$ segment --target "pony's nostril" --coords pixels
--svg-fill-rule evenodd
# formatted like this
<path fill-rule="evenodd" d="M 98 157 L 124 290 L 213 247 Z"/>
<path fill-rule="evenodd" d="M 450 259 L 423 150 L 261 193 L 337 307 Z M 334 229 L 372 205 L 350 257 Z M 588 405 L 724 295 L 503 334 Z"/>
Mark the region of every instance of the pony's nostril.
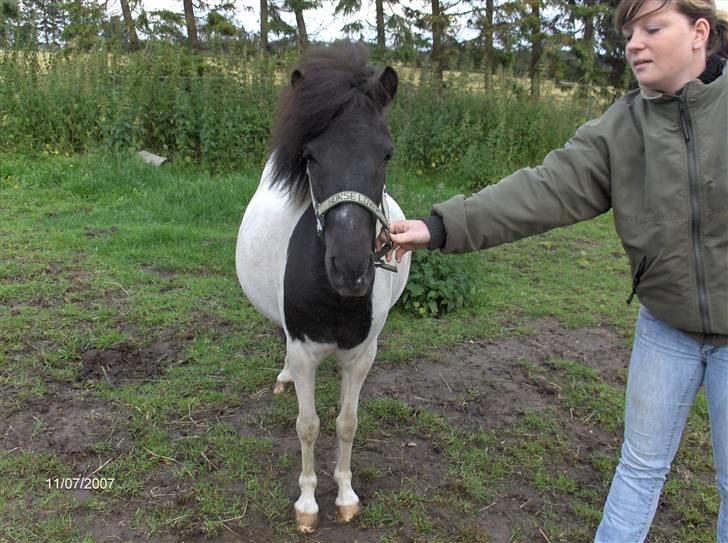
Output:
<path fill-rule="evenodd" d="M 373 255 L 371 254 L 364 259 L 362 261 L 358 269 L 358 276 L 360 279 L 364 278 L 369 270 L 373 265 Z"/>
<path fill-rule="evenodd" d="M 369 256 L 360 260 L 355 264 L 345 259 L 332 257 L 330 261 L 330 266 L 329 270 L 331 279 L 337 283 L 348 288 L 359 290 L 364 289 L 368 284 L 373 266 L 373 259 Z"/>

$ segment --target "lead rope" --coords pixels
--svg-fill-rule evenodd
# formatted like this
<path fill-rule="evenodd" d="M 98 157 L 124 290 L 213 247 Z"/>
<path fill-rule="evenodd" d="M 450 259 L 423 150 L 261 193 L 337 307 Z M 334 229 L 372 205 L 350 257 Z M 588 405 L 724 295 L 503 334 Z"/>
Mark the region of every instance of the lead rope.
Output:
<path fill-rule="evenodd" d="M 381 204 L 382 212 L 386 222 L 382 224 L 380 235 L 382 230 L 385 235 L 385 241 L 379 250 L 375 252 L 374 256 L 375 260 L 375 266 L 391 272 L 397 273 L 397 269 L 396 265 L 387 263 L 384 259 L 385 255 L 391 250 L 394 249 L 394 243 L 391 237 L 389 225 L 389 213 L 387 199 L 386 184 L 383 189 L 382 202 Z"/>

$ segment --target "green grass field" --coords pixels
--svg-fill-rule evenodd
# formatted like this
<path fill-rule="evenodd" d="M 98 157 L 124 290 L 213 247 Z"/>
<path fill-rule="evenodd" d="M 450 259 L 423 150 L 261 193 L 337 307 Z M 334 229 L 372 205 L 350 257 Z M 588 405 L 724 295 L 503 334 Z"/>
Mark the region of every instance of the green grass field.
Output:
<path fill-rule="evenodd" d="M 292 515 L 299 469 L 295 395 L 273 397 L 270 391 L 285 354 L 276 329 L 247 304 L 234 274 L 234 248 L 240 217 L 258 182 L 259 167 L 219 176 L 175 165 L 153 168 L 132 157 L 101 154 L 69 158 L 0 156 L 0 541 L 102 541 L 111 536 L 121 539 L 252 541 L 511 541 L 590 542 L 618 455 L 626 361 L 637 303 L 627 306 L 630 273 L 608 216 L 485 252 L 454 258 L 477 272 L 472 305 L 440 319 L 422 319 L 395 307 L 380 339 L 380 355 L 362 397 L 359 428 L 352 457 L 355 487 L 364 501 L 363 515 L 350 526 L 333 522 L 333 472 L 338 386 L 334 364 L 326 362 L 318 372 L 317 403 L 322 428 L 316 453 L 323 524 L 316 536 L 297 536 Z M 693 410 L 649 540 L 653 542 L 712 542 L 719 498 L 714 484 L 705 400 L 701 394 Z M 387 186 L 409 216 L 425 215 L 432 204 L 464 190 L 455 181 L 403 172 L 395 164 Z M 108 489 L 60 489 L 54 480 L 82 476 L 115 481 Z"/>

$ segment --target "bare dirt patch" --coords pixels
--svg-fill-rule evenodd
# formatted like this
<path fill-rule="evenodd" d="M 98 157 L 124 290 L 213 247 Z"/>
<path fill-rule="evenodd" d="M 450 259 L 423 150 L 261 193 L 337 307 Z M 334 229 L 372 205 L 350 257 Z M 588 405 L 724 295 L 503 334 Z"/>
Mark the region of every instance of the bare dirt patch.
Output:
<path fill-rule="evenodd" d="M 101 237 L 109 236 L 118 232 L 118 227 L 104 228 L 100 228 L 102 229 L 97 228 L 85 227 L 85 235 L 90 238 Z"/>
<path fill-rule="evenodd" d="M 628 350 L 623 346 L 624 340 L 611 330 L 603 328 L 567 330 L 551 319 L 535 323 L 531 334 L 521 339 L 496 342 L 470 341 L 460 346 L 442 351 L 432 358 L 417 360 L 410 364 L 394 367 L 375 366 L 367 378 L 362 391 L 363 397 L 381 397 L 396 398 L 412 405 L 433 409 L 459 425 L 475 428 L 481 426 L 495 426 L 512 422 L 517 415 L 525 411 L 540 409 L 552 404 L 558 387 L 548 381 L 534 382 L 526 377 L 519 365 L 520 360 L 543 367 L 548 360 L 556 357 L 571 360 L 595 369 L 605 381 L 619 383 L 628 361 Z"/>
<path fill-rule="evenodd" d="M 19 407 L 6 409 L 0 415 L 0 437 L 4 450 L 18 453 L 51 454 L 59 457 L 76 477 L 94 470 L 100 458 L 94 448 L 96 444 L 106 441 L 120 454 L 129 448 L 128 434 L 121 423 L 122 417 L 117 407 L 101 401 L 90 391 L 54 385 L 44 396 L 30 400 Z M 57 477 L 65 475 L 58 472 Z"/>
<path fill-rule="evenodd" d="M 79 378 L 83 380 L 105 380 L 112 386 L 133 381 L 151 380 L 160 374 L 167 366 L 184 362 L 183 352 L 184 348 L 172 329 L 162 334 L 160 338 L 151 345 L 143 347 L 127 344 L 122 344 L 107 348 L 87 350 L 82 356 L 82 367 Z"/>

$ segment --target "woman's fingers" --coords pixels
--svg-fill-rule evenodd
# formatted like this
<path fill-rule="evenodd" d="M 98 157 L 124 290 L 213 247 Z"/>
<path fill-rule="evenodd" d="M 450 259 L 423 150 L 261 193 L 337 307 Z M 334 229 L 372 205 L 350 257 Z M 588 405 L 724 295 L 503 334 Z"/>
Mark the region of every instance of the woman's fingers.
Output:
<path fill-rule="evenodd" d="M 419 249 L 423 249 L 427 247 L 431 238 L 429 229 L 423 220 L 405 220 L 394 223 L 390 226 L 390 234 L 392 240 L 396 246 L 396 250 L 388 252 L 386 256 L 388 262 L 391 260 L 393 251 L 398 263 L 401 262 L 402 257 L 409 251 Z"/>

